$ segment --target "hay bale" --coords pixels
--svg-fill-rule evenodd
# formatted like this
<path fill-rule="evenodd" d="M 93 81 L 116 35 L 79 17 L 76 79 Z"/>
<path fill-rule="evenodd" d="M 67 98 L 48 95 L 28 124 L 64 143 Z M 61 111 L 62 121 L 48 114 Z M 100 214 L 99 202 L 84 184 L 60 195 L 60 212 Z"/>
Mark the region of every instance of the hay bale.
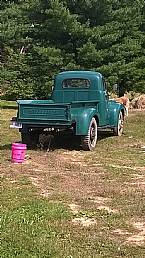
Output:
<path fill-rule="evenodd" d="M 145 94 L 142 95 L 141 95 L 138 97 L 134 98 L 131 102 L 131 104 L 132 108 L 139 109 L 145 109 Z"/>

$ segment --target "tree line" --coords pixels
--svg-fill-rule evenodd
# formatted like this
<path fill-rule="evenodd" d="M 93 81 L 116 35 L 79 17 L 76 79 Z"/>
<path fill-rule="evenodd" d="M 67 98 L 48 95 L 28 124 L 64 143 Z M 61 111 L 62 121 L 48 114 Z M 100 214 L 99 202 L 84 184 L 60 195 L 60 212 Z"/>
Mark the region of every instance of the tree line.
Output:
<path fill-rule="evenodd" d="M 107 78 L 109 91 L 114 83 L 124 90 L 129 91 L 141 92 L 145 93 L 145 0 L 45 0 L 1 0 L 0 7 L 0 77 L 1 93 L 6 99 L 29 98 L 47 98 L 50 93 L 54 75 L 63 70 L 93 70 L 101 72 Z"/>

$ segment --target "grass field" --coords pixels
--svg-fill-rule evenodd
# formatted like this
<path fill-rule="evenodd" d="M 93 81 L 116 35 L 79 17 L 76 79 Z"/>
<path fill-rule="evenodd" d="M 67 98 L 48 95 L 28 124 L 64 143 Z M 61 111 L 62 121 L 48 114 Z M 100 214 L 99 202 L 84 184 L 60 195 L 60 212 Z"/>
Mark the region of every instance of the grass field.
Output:
<path fill-rule="evenodd" d="M 1 246 L 0 254 L 1 258 L 50 258 L 116 258 L 120 257 L 129 258 L 145 258 L 145 140 L 145 112 L 134 111 L 130 112 L 129 116 L 126 120 L 124 134 L 122 137 L 115 137 L 110 133 L 100 134 L 97 146 L 95 152 L 87 152 L 77 149 L 75 145 L 55 148 L 55 150 L 47 153 L 39 150 L 31 150 L 27 151 L 27 160 L 23 165 L 11 164 L 11 143 L 20 140 L 20 136 L 17 130 L 9 129 L 9 119 L 16 114 L 16 110 L 12 109 L 0 109 L 0 163 L 1 185 Z"/>

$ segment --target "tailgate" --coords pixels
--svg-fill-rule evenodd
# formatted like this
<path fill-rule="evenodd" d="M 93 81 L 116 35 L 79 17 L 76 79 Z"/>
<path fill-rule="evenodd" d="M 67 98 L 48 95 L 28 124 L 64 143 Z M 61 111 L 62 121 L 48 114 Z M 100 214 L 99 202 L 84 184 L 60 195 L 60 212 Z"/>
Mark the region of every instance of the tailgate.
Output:
<path fill-rule="evenodd" d="M 18 120 L 22 122 L 23 121 L 31 121 L 35 122 L 39 121 L 40 122 L 44 121 L 48 122 L 50 121 L 57 122 L 61 121 L 66 122 L 70 121 L 70 105 L 58 104 L 34 104 L 36 105 L 30 104 L 19 104 Z"/>

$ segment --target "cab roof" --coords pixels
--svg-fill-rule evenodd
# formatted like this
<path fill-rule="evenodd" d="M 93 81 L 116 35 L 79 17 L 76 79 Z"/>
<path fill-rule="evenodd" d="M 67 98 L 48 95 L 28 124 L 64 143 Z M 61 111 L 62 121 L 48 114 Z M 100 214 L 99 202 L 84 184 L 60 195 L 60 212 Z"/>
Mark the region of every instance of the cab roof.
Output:
<path fill-rule="evenodd" d="M 76 70 L 72 71 L 65 71 L 61 72 L 56 76 L 63 76 L 64 78 L 80 76 L 79 77 L 83 76 L 81 77 L 85 77 L 84 76 L 86 77 L 88 76 L 89 77 L 102 77 L 101 73 L 93 71 L 89 71 L 85 70 L 87 71 L 81 70 L 83 71 L 79 70 Z"/>

